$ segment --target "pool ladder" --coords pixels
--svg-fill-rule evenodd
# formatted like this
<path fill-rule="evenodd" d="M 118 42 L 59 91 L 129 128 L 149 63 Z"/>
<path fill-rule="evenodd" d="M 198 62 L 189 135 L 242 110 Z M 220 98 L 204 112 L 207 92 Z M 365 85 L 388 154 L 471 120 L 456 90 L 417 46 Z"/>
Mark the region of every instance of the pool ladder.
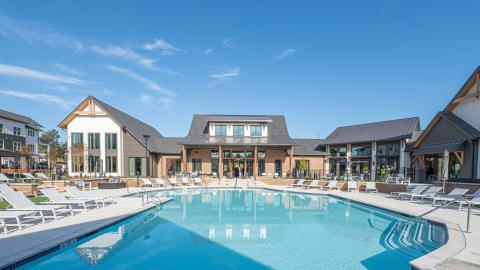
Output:
<path fill-rule="evenodd" d="M 446 207 L 454 203 L 458 203 L 462 198 L 458 198 L 454 200 L 443 205 L 440 205 L 421 214 L 411 218 L 405 221 L 400 222 L 395 225 L 395 229 L 396 231 L 400 230 L 402 225 L 407 225 L 413 222 L 415 222 L 419 221 L 427 215 L 436 211 L 439 209 Z M 468 205 L 467 214 L 466 231 L 464 232 L 470 233 L 470 227 L 471 211 L 471 207 L 472 207 L 471 203 L 467 202 Z"/>

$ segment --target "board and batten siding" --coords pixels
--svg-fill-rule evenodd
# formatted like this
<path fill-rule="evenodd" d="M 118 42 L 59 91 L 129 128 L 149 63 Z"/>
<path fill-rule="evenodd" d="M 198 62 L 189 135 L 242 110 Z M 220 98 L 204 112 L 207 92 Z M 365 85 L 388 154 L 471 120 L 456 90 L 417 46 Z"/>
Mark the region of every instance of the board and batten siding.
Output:
<path fill-rule="evenodd" d="M 100 157 L 102 164 L 101 168 L 105 169 L 106 167 L 105 133 L 117 133 L 117 148 L 116 152 L 117 160 L 117 173 L 106 173 L 107 176 L 119 176 L 123 170 L 123 156 L 120 154 L 123 153 L 123 133 L 121 128 L 108 116 L 97 116 L 93 117 L 89 116 L 82 116 L 78 115 L 68 124 L 67 131 L 67 142 L 69 150 L 71 146 L 71 133 L 83 133 L 83 141 L 85 145 L 85 156 L 84 165 L 85 169 L 82 175 L 94 175 L 94 173 L 88 173 L 87 167 L 88 163 L 88 133 L 100 133 Z M 71 165 L 71 154 L 68 150 L 68 165 L 69 175 L 77 176 L 81 173 L 73 173 Z M 110 153 L 115 150 L 108 150 Z"/>
<path fill-rule="evenodd" d="M 124 131 L 126 132 L 122 132 L 123 138 L 123 155 L 124 159 L 123 164 L 123 172 L 122 176 L 129 176 L 129 157 L 145 157 L 145 146 L 138 141 L 145 138 L 138 138 L 138 140 L 128 132 Z M 149 175 L 152 176 L 156 176 L 157 169 L 156 165 L 158 162 L 157 157 L 154 153 L 153 155 L 148 152 L 149 161 L 149 165 L 148 167 L 150 172 Z M 153 143 L 150 139 L 148 143 Z"/>
<path fill-rule="evenodd" d="M 461 102 L 454 108 L 453 113 L 466 122 L 478 130 L 480 130 L 480 98 L 471 98 Z M 471 89 L 470 89 L 466 95 L 477 92 L 477 83 L 475 83 Z"/>

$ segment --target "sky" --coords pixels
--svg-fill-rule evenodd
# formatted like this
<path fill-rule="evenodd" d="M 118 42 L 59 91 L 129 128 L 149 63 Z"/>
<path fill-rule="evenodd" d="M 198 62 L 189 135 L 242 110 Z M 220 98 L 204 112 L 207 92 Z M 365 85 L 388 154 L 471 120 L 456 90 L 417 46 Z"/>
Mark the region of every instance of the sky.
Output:
<path fill-rule="evenodd" d="M 164 136 L 186 136 L 194 113 L 235 114 L 282 114 L 286 116 L 290 136 L 296 138 L 324 138 L 339 126 L 418 116 L 424 128 L 438 111 L 442 110 L 480 63 L 480 42 L 479 27 L 480 1 L 375 0 L 295 1 L 196 1 L 71 1 L 67 0 L 45 1 L 2 1 L 0 5 L 0 108 L 32 117 L 48 129 L 55 128 L 86 96 L 91 95 L 153 126 Z"/>

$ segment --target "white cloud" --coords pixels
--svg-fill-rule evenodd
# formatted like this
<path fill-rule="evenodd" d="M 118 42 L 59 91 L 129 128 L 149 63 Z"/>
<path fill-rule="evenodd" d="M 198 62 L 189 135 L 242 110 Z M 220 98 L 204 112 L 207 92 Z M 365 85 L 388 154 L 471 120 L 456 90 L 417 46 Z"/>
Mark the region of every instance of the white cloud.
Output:
<path fill-rule="evenodd" d="M 288 48 L 283 50 L 274 58 L 279 59 L 284 59 L 288 57 L 294 56 L 296 52 L 296 49 L 290 48 Z"/>
<path fill-rule="evenodd" d="M 229 38 L 227 39 L 226 39 L 221 42 L 224 47 L 229 48 L 239 48 L 239 46 L 233 42 L 233 39 Z"/>
<path fill-rule="evenodd" d="M 73 106 L 72 102 L 68 101 L 57 96 L 52 95 L 43 93 L 31 93 L 19 91 L 9 90 L 0 90 L 0 93 L 6 95 L 15 97 L 22 98 L 46 104 L 51 104 L 58 105 L 64 109 L 68 109 L 72 107 Z"/>
<path fill-rule="evenodd" d="M 178 53 L 182 53 L 186 51 L 181 49 L 180 49 L 172 45 L 163 39 L 155 39 L 154 41 L 150 43 L 146 43 L 143 47 L 145 48 L 143 49 L 149 50 L 151 51 L 156 50 L 160 51 L 161 55 L 164 56 L 170 55 L 174 55 Z"/>
<path fill-rule="evenodd" d="M 83 74 L 83 72 L 76 68 L 71 67 L 64 64 L 58 63 L 54 63 L 54 67 L 63 72 L 78 76 Z"/>
<path fill-rule="evenodd" d="M 103 55 L 101 56 L 120 58 L 126 60 L 134 61 L 139 64 L 147 68 L 153 68 L 156 60 L 141 55 L 133 50 L 113 45 L 106 45 L 102 46 L 92 46 L 91 49 L 98 54 Z"/>
<path fill-rule="evenodd" d="M 140 101 L 145 104 L 147 105 L 154 106 L 159 106 L 157 107 L 163 110 L 167 110 L 171 108 L 174 104 L 175 102 L 171 99 L 163 97 L 156 98 L 148 94 L 144 94 L 140 96 Z"/>
<path fill-rule="evenodd" d="M 196 49 L 195 52 L 197 52 L 199 54 L 205 55 L 209 55 L 213 53 L 214 49 L 210 48 L 206 48 L 208 49 Z"/>
<path fill-rule="evenodd" d="M 4 36 L 17 38 L 28 44 L 43 44 L 54 47 L 59 46 L 67 47 L 76 50 L 81 50 L 83 47 L 83 43 L 67 34 L 61 33 L 55 29 L 48 25 L 40 23 L 30 23 L 17 21 L 6 16 L 0 16 L 0 34 Z"/>
<path fill-rule="evenodd" d="M 234 67 L 236 68 L 227 69 L 217 73 L 213 73 L 209 75 L 209 77 L 218 83 L 220 82 L 224 82 L 232 79 L 241 75 L 240 71 L 240 67 Z"/>
<path fill-rule="evenodd" d="M 154 90 L 165 95 L 172 96 L 176 96 L 176 94 L 172 91 L 162 87 L 160 85 L 153 81 L 137 74 L 127 69 L 120 67 L 112 65 L 106 65 L 107 68 L 115 72 L 126 75 L 142 83 L 148 88 L 152 90 Z"/>
<path fill-rule="evenodd" d="M 0 64 L 0 74 L 8 76 L 39 80 L 48 82 L 53 83 L 59 83 L 75 85 L 86 85 L 87 83 L 86 81 L 73 77 L 55 74 L 51 74 L 22 67 L 3 64 Z"/>

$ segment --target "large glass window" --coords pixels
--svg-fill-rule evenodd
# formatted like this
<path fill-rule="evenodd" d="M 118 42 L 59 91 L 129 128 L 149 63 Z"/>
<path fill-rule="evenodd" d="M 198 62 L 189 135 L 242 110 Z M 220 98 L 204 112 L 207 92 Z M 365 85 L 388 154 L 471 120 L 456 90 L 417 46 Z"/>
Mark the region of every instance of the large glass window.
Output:
<path fill-rule="evenodd" d="M 4 149 L 5 145 L 4 147 L 4 140 L 2 139 L 0 139 L 0 149 Z"/>
<path fill-rule="evenodd" d="M 332 157 L 345 157 L 347 152 L 347 147 L 345 146 L 330 146 L 330 153 Z"/>
<path fill-rule="evenodd" d="M 225 125 L 217 125 L 219 124 L 215 125 L 215 136 L 226 136 L 227 134 L 227 126 Z"/>
<path fill-rule="evenodd" d="M 105 148 L 108 149 L 117 149 L 117 134 L 115 133 L 106 133 L 105 136 Z"/>
<path fill-rule="evenodd" d="M 372 150 L 371 145 L 352 145 L 352 156 L 355 157 L 370 157 L 372 152 L 370 151 Z"/>
<path fill-rule="evenodd" d="M 88 156 L 88 172 L 93 173 L 95 172 L 98 173 L 100 172 L 100 160 L 99 156 Z"/>
<path fill-rule="evenodd" d="M 0 124 L 0 133 L 5 133 L 4 129 L 4 125 L 2 124 Z"/>
<path fill-rule="evenodd" d="M 258 160 L 258 175 L 260 176 L 264 176 L 265 174 L 265 160 Z"/>
<path fill-rule="evenodd" d="M 244 158 L 245 156 L 245 152 L 243 151 L 232 151 L 232 158 Z"/>
<path fill-rule="evenodd" d="M 223 157 L 226 158 L 230 158 L 231 156 L 231 151 L 230 151 L 226 150 L 228 151 L 223 151 Z"/>
<path fill-rule="evenodd" d="M 250 136 L 262 136 L 262 125 L 251 125 L 250 128 Z"/>
<path fill-rule="evenodd" d="M 147 168 L 147 158 L 145 157 L 130 157 L 129 160 L 129 176 L 146 176 Z"/>
<path fill-rule="evenodd" d="M 88 133 L 88 148 L 91 149 L 100 149 L 100 134 L 98 133 Z"/>
<path fill-rule="evenodd" d="M 77 157 L 72 157 L 71 160 L 71 167 L 72 172 L 82 172 L 84 171 L 83 166 L 83 158 Z"/>
<path fill-rule="evenodd" d="M 245 126 L 243 125 L 234 125 L 233 128 L 233 136 L 244 136 L 244 132 Z"/>
<path fill-rule="evenodd" d="M 71 143 L 74 144 L 83 144 L 83 133 L 71 133 Z"/>
<path fill-rule="evenodd" d="M 275 172 L 275 176 L 282 176 L 282 161 L 280 160 L 275 160 L 274 164 L 275 166 L 274 165 Z"/>
<path fill-rule="evenodd" d="M 104 171 L 111 173 L 116 173 L 117 171 L 117 157 L 115 156 L 107 156 L 106 159 L 106 170 Z"/>
<path fill-rule="evenodd" d="M 218 170 L 219 162 L 218 158 L 212 158 L 211 161 L 211 167 L 212 173 L 218 173 Z"/>
<path fill-rule="evenodd" d="M 399 155 L 400 151 L 400 147 L 399 143 L 382 143 L 377 145 L 377 155 L 384 156 L 395 156 Z"/>
<path fill-rule="evenodd" d="M 13 150 L 16 151 L 20 151 L 22 146 L 22 143 L 21 142 L 13 141 Z"/>
<path fill-rule="evenodd" d="M 197 173 L 202 171 L 202 160 L 200 159 L 192 159 L 192 172 L 193 172 Z"/>
<path fill-rule="evenodd" d="M 219 158 L 219 154 L 217 150 L 212 150 L 211 153 L 211 158 Z"/>
<path fill-rule="evenodd" d="M 263 159 L 266 158 L 266 153 L 263 151 L 259 151 L 257 154 L 259 159 Z"/>

